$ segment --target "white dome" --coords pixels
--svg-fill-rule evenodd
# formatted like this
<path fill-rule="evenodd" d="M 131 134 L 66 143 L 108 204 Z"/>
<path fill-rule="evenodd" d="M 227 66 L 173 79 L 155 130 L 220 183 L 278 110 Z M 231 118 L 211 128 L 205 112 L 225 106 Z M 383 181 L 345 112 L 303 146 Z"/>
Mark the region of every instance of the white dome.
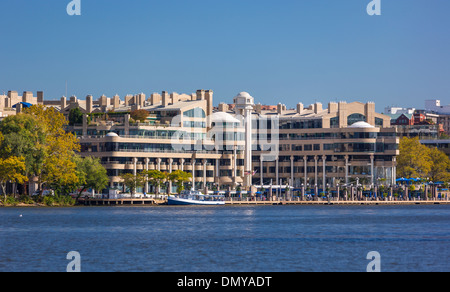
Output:
<path fill-rule="evenodd" d="M 236 97 L 251 98 L 251 95 L 249 93 L 245 92 L 240 92 Z"/>
<path fill-rule="evenodd" d="M 105 136 L 108 137 L 118 137 L 118 135 L 116 133 L 112 132 L 109 133 Z"/>
<path fill-rule="evenodd" d="M 357 122 L 347 127 L 350 128 L 373 128 L 375 127 L 371 125 L 366 122 L 362 121 L 358 121 L 360 122 Z"/>
<path fill-rule="evenodd" d="M 212 114 L 211 122 L 220 122 L 235 123 L 239 123 L 241 122 L 232 115 L 225 112 L 216 112 Z"/>

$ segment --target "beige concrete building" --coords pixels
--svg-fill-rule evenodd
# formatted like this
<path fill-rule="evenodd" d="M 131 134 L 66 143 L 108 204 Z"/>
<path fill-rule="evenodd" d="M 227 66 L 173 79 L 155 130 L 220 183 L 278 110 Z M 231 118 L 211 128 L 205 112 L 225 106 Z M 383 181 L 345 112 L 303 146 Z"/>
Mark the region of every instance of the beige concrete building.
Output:
<path fill-rule="evenodd" d="M 98 157 L 107 170 L 112 188 L 123 188 L 119 175 L 126 173 L 136 173 L 145 169 L 156 169 L 169 172 L 179 169 L 193 174 L 193 183 L 197 189 L 210 190 L 233 190 L 240 189 L 254 192 L 258 189 L 276 188 L 311 189 L 317 190 L 353 184 L 360 184 L 369 187 L 381 184 L 394 185 L 396 178 L 396 159 L 399 141 L 395 128 L 390 127 L 390 117 L 376 112 L 374 103 L 347 102 L 329 103 L 325 108 L 320 102 L 306 106 L 299 102 L 294 109 L 287 109 L 286 105 L 266 106 L 255 104 L 255 99 L 250 94 L 243 92 L 238 94 L 231 105 L 223 103 L 213 108 L 213 90 L 199 90 L 192 94 L 162 93 L 127 95 L 122 99 L 118 96 L 110 97 L 102 96 L 96 99 L 89 94 L 83 101 L 74 96 L 54 101 L 44 101 L 42 91 L 35 96 L 25 92 L 21 98 L 14 91 L 0 97 L 4 114 L 15 114 L 12 106 L 23 102 L 33 104 L 39 103 L 56 108 L 67 116 L 73 108 L 79 108 L 84 114 L 83 122 L 67 128 L 79 137 L 82 155 Z M 137 122 L 131 119 L 131 111 L 142 108 L 150 114 L 145 122 Z M 151 187 L 147 184 L 140 192 L 152 192 Z"/>
<path fill-rule="evenodd" d="M 278 153 L 274 154 L 272 150 L 269 154 L 258 146 L 252 153 L 253 168 L 255 173 L 253 177 L 253 185 L 266 189 L 274 186 L 287 187 L 298 189 L 302 187 L 320 189 L 335 188 L 339 185 L 363 184 L 369 187 L 380 183 L 394 185 L 396 180 L 396 157 L 399 153 L 398 148 L 399 140 L 396 136 L 396 130 L 390 126 L 390 117 L 375 112 L 375 103 L 350 102 L 328 103 L 328 108 L 324 108 L 321 103 L 315 103 L 306 107 L 300 102 L 296 108 L 288 110 L 285 105 L 279 104 L 276 111 L 272 110 L 262 110 L 259 105 L 255 105 L 254 110 L 255 120 L 274 118 L 278 121 Z M 253 135 L 254 145 L 264 145 L 255 140 L 260 139 L 257 123 L 254 123 Z M 220 105 L 218 109 L 226 111 L 228 107 Z"/>

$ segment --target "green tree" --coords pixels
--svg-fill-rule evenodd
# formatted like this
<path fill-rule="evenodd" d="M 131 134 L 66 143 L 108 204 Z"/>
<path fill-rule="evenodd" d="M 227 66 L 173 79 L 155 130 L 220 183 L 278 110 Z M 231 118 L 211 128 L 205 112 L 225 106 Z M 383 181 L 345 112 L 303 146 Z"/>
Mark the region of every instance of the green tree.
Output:
<path fill-rule="evenodd" d="M 168 179 L 174 183 L 176 184 L 178 193 L 182 192 L 185 188 L 184 189 L 184 184 L 188 182 L 192 179 L 192 174 L 190 173 L 179 170 L 176 170 L 169 174 L 168 175 Z"/>
<path fill-rule="evenodd" d="M 70 110 L 68 118 L 69 120 L 69 125 L 72 126 L 76 124 L 82 124 L 83 122 L 83 114 L 80 109 L 81 108 L 77 107 Z"/>
<path fill-rule="evenodd" d="M 432 163 L 429 153 L 430 149 L 420 143 L 419 138 L 409 138 L 405 137 L 401 139 L 399 147 L 400 153 L 397 159 L 397 173 L 399 177 L 412 178 L 422 177 L 426 177 L 429 173 L 431 169 Z"/>
<path fill-rule="evenodd" d="M 147 171 L 143 171 L 142 174 L 148 181 L 156 190 L 156 193 L 158 196 L 160 187 L 162 186 L 167 179 L 168 177 L 167 173 L 157 170 L 149 170 Z"/>
<path fill-rule="evenodd" d="M 84 191 L 90 188 L 98 192 L 99 192 L 107 187 L 109 182 L 109 178 L 106 170 L 100 162 L 99 158 L 89 157 L 83 158 L 80 156 L 76 155 L 74 160 L 76 164 L 77 172 L 78 177 L 79 175 L 79 184 L 80 190 L 77 198 L 79 198 Z"/>
<path fill-rule="evenodd" d="M 124 185 L 129 189 L 131 193 L 131 197 L 133 198 L 135 194 L 137 188 L 143 186 L 145 181 L 144 178 L 145 177 L 141 174 L 139 174 L 135 175 L 130 173 L 125 173 L 127 174 L 123 174 L 120 176 L 122 180 Z"/>
<path fill-rule="evenodd" d="M 436 148 L 432 148 L 429 150 L 429 154 L 432 164 L 429 172 L 429 176 L 432 181 L 436 182 L 440 181 L 447 182 L 450 180 L 450 172 L 449 174 L 450 166 L 450 160 L 448 156 L 443 152 Z"/>

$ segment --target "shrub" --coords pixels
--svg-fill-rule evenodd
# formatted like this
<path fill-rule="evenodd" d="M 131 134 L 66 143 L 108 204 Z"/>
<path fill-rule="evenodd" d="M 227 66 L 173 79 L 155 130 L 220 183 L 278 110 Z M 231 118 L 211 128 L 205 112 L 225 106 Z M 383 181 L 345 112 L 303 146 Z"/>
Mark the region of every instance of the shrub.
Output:
<path fill-rule="evenodd" d="M 47 196 L 43 197 L 42 203 L 46 205 L 47 206 L 54 206 L 55 200 L 53 196 Z"/>
<path fill-rule="evenodd" d="M 16 206 L 19 202 L 14 196 L 8 195 L 10 196 L 6 196 L 6 200 L 4 201 L 3 199 L 2 201 L 4 204 L 4 206 Z"/>

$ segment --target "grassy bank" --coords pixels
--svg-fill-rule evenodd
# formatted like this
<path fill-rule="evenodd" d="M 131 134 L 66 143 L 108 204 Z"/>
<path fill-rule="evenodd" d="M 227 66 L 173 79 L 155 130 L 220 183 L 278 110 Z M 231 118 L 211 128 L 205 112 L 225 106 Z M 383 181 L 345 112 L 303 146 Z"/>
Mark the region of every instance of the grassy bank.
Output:
<path fill-rule="evenodd" d="M 76 200 L 70 196 L 60 195 L 55 196 L 46 196 L 42 197 L 38 196 L 34 197 L 24 196 L 19 197 L 11 196 L 6 196 L 6 199 L 2 196 L 0 203 L 0 207 L 68 207 L 76 205 Z"/>

